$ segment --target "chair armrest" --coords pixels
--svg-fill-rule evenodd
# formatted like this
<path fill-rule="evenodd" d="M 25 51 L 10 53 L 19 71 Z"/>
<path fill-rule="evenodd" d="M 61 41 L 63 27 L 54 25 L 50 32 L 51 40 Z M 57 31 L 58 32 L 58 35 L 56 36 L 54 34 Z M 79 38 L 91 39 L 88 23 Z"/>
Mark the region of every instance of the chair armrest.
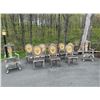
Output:
<path fill-rule="evenodd" d="M 6 57 L 6 55 L 4 55 L 4 60 Z"/>
<path fill-rule="evenodd" d="M 18 58 L 19 60 L 19 55 L 20 54 L 16 53 L 15 54 Z"/>

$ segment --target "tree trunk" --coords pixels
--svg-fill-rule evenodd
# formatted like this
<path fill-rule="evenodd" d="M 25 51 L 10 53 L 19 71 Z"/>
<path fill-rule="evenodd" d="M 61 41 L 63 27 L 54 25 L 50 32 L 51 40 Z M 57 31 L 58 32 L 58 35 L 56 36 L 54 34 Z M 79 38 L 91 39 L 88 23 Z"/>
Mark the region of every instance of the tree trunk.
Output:
<path fill-rule="evenodd" d="M 50 32 L 52 36 L 52 13 L 50 16 Z"/>
<path fill-rule="evenodd" d="M 60 14 L 58 14 L 58 20 L 57 29 L 58 37 L 57 50 L 59 53 L 59 46 L 58 48 L 60 41 L 60 31 L 61 33 L 60 24 Z"/>
<path fill-rule="evenodd" d="M 60 13 L 58 16 L 58 23 L 57 27 L 58 31 L 58 45 L 60 41 L 60 30 L 61 32 L 60 25 Z"/>
<path fill-rule="evenodd" d="M 69 15 L 63 15 L 64 19 L 64 40 L 65 46 L 67 43 L 67 35 L 68 29 L 69 19 Z"/>
<path fill-rule="evenodd" d="M 16 38 L 16 41 L 18 39 L 17 36 L 17 32 L 16 28 L 15 19 L 14 15 L 10 15 L 10 17 L 12 25 Z"/>
<path fill-rule="evenodd" d="M 8 28 L 7 19 L 6 17 L 8 16 L 4 15 L 4 19 L 5 27 L 7 35 L 8 36 L 9 36 L 8 32 Z"/>
<path fill-rule="evenodd" d="M 82 45 L 87 39 L 88 34 L 90 34 L 89 31 L 91 26 L 91 22 L 92 14 L 87 14 L 86 17 L 84 30 L 81 43 Z"/>
<path fill-rule="evenodd" d="M 41 33 L 44 40 L 44 34 L 45 36 L 44 31 L 44 25 L 45 27 L 44 22 L 44 15 L 41 15 L 41 32 L 43 33 Z"/>
<path fill-rule="evenodd" d="M 30 42 L 32 45 L 32 14 L 30 14 Z"/>
<path fill-rule="evenodd" d="M 36 30 L 38 30 L 38 26 L 37 19 L 38 21 L 37 14 L 33 15 L 35 16 L 35 37 L 37 38 L 38 31 Z"/>
<path fill-rule="evenodd" d="M 92 15 L 91 20 L 90 27 L 88 31 L 89 32 L 87 38 L 87 40 L 91 41 L 90 40 L 91 36 L 92 32 L 91 34 L 92 24 L 93 24 L 92 21 L 94 15 Z"/>
<path fill-rule="evenodd" d="M 23 19 L 24 21 L 24 19 L 22 14 L 18 15 L 20 16 L 20 21 L 21 27 L 22 39 L 22 46 L 24 51 L 26 49 L 24 48 L 25 46 L 25 37 L 24 24 Z"/>

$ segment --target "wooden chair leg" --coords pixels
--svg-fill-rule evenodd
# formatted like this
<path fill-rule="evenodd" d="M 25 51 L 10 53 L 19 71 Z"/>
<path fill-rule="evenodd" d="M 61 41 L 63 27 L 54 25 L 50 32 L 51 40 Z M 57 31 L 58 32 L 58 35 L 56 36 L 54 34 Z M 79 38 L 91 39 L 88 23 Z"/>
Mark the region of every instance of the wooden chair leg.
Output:
<path fill-rule="evenodd" d="M 33 62 L 33 69 L 35 69 L 35 62 Z"/>
<path fill-rule="evenodd" d="M 71 61 L 68 57 L 68 63 L 69 65 Z"/>
<path fill-rule="evenodd" d="M 45 67 L 45 61 L 43 61 L 43 67 Z"/>

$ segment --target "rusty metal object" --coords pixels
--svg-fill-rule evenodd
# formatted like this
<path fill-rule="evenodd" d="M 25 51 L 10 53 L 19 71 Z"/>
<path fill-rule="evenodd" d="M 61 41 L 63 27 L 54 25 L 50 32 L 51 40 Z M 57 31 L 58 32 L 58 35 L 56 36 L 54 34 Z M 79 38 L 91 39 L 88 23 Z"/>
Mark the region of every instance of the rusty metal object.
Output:
<path fill-rule="evenodd" d="M 22 65 L 20 60 L 19 57 L 19 53 L 18 55 L 15 51 L 14 45 L 12 44 L 6 44 L 8 45 L 4 45 L 4 48 L 6 47 L 7 48 L 8 54 L 9 55 L 8 58 L 5 58 L 5 62 L 6 72 L 8 74 L 11 68 L 12 69 L 18 68 L 20 71 L 22 69 Z M 4 49 L 4 50 L 5 50 L 6 49 Z M 4 52 L 5 54 L 5 51 Z"/>
<path fill-rule="evenodd" d="M 92 61 L 94 61 L 94 49 L 91 48 L 91 42 L 87 40 L 86 41 L 83 45 L 82 56 L 83 54 L 83 61 L 84 61 L 88 59 Z"/>

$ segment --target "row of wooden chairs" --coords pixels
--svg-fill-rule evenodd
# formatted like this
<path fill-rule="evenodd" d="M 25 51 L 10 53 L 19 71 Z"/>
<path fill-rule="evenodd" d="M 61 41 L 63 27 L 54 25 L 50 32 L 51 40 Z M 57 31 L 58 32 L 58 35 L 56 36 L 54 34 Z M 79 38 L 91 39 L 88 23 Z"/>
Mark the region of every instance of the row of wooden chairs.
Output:
<path fill-rule="evenodd" d="M 26 53 L 26 58 L 27 62 L 33 61 L 33 68 L 34 68 L 36 63 L 41 62 L 42 62 L 44 68 L 45 66 L 45 61 L 47 58 L 48 56 L 51 66 L 53 65 L 53 62 L 58 62 L 56 63 L 60 65 L 61 58 L 67 58 L 68 64 L 70 64 L 73 59 L 76 59 L 76 62 L 78 58 L 75 54 L 74 56 L 74 45 L 72 43 L 68 43 L 65 47 L 65 44 L 63 43 L 59 43 L 58 45 L 53 43 L 47 46 L 45 44 L 41 44 L 37 46 L 32 46 L 31 44 L 27 44 L 25 47 Z"/>
<path fill-rule="evenodd" d="M 48 61 L 49 61 L 51 66 L 53 66 L 54 62 L 60 66 L 61 64 L 61 59 L 66 59 L 67 62 L 68 60 L 68 64 L 72 64 L 70 63 L 75 59 L 76 62 L 78 58 L 77 54 L 78 56 L 78 48 L 76 49 L 74 45 L 71 43 L 69 43 L 66 45 L 63 43 L 56 44 L 52 43 L 48 45 L 42 44 L 35 46 L 30 45 L 32 44 L 26 44 L 25 47 L 26 55 L 26 59 L 27 63 L 32 62 L 33 62 L 33 68 L 35 68 L 37 63 L 41 63 L 43 67 L 45 67 L 45 63 Z M 22 65 L 21 61 L 19 57 L 19 53 L 18 55 L 15 50 L 15 46 L 12 44 L 7 43 L 9 44 L 5 45 L 4 46 L 4 55 L 5 61 L 6 73 L 9 73 L 10 68 L 11 69 L 18 68 L 20 70 L 22 69 Z M 94 60 L 94 49 L 91 49 L 90 42 L 86 41 L 87 42 L 83 45 L 82 54 L 83 61 L 84 61 L 88 58 L 92 60 L 93 62 Z M 6 55 L 5 57 L 6 52 L 5 50 L 9 51 L 8 52 L 8 56 L 6 59 Z"/>

